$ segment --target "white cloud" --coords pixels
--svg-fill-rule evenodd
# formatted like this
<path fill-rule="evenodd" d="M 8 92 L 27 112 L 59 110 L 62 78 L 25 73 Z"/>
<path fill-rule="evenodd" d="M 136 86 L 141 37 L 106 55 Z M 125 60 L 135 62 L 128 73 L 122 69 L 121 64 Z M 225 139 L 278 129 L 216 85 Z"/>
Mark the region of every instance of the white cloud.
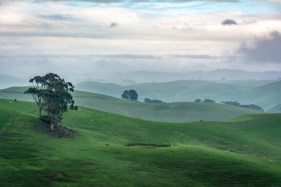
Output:
<path fill-rule="evenodd" d="M 28 63 L 28 57 L 34 63 L 44 63 L 48 69 L 66 66 L 74 70 L 79 66 L 81 72 L 99 68 L 105 71 L 110 71 L 110 66 L 121 70 L 144 69 L 157 69 L 161 67 L 163 71 L 172 69 L 177 70 L 194 67 L 198 64 L 211 68 L 225 68 L 234 66 L 224 62 L 222 58 L 170 58 L 177 55 L 182 56 L 226 56 L 239 47 L 242 42 L 250 40 L 255 35 L 259 35 L 272 30 L 281 31 L 280 14 L 256 15 L 248 15 L 240 11 L 228 11 L 201 13 L 197 13 L 188 9 L 175 8 L 174 13 L 165 15 L 165 11 L 149 10 L 138 8 L 118 7 L 72 6 L 62 2 L 33 3 L 29 2 L 4 3 L 0 7 L 0 55 L 8 55 L 12 58 L 8 59 L 21 67 L 20 57 L 11 57 L 15 55 L 26 56 L 23 61 Z M 166 58 L 150 59 L 120 58 L 116 59 L 116 54 L 123 55 L 141 55 L 162 56 Z M 220 23 L 229 17 L 239 23 L 234 27 L 225 27 Z M 107 59 L 88 57 L 92 55 L 107 55 Z M 1 65 L 9 62 L 0 58 Z M 45 65 L 36 65 L 38 70 Z M 66 56 L 76 55 L 80 58 Z M 35 54 L 36 58 L 30 56 Z M 177 9 L 182 10 L 177 13 Z M 117 26 L 112 29 L 112 25 Z"/>

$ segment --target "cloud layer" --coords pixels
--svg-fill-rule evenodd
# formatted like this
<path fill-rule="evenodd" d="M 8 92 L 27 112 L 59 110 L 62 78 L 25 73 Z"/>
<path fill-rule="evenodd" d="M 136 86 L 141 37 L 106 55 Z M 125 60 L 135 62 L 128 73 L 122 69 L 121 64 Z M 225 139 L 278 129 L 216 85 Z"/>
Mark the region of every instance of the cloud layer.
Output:
<path fill-rule="evenodd" d="M 250 65 L 243 60 L 236 62 L 227 60 L 233 51 L 239 51 L 238 55 L 242 56 L 246 59 L 259 62 L 268 61 L 276 63 L 280 57 L 273 49 L 279 48 L 281 25 L 279 5 L 263 1 L 257 4 L 253 1 L 235 1 L 230 0 L 220 1 L 203 1 L 185 0 L 165 1 L 165 3 L 157 3 L 157 1 L 136 0 L 134 4 L 119 0 L 99 1 L 57 1 L 1 1 L 0 6 L 0 74 L 10 72 L 10 74 L 23 72 L 27 75 L 32 75 L 36 72 L 52 71 L 54 69 L 71 74 L 98 73 L 116 71 L 139 71 L 143 70 L 164 71 L 203 70 L 221 68 L 238 68 L 252 70 L 276 70 L 279 66 L 260 63 L 256 66 Z M 241 43 L 248 43 L 254 35 L 258 36 L 253 45 L 248 44 L 241 47 Z M 278 31 L 265 38 L 261 37 L 270 30 Z M 257 9 L 252 9 L 250 5 L 255 5 Z M 273 54 L 270 58 L 267 54 Z"/>
<path fill-rule="evenodd" d="M 269 62 L 274 63 L 281 63 L 281 35 L 279 32 L 275 31 L 270 33 L 269 36 L 263 37 L 256 37 L 252 43 L 251 45 L 247 44 L 242 45 L 239 50 L 238 52 L 241 53 L 246 60 L 252 62 L 265 63 Z"/>

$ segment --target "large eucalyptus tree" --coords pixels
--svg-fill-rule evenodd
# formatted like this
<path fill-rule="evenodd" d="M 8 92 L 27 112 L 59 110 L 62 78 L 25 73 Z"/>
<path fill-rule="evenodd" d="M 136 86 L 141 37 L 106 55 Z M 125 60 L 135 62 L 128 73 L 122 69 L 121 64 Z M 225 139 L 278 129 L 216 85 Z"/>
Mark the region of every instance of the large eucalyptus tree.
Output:
<path fill-rule="evenodd" d="M 74 101 L 72 95 L 69 93 L 74 91 L 74 87 L 72 83 L 66 81 L 56 74 L 52 73 L 49 73 L 44 76 L 36 76 L 29 81 L 33 85 L 24 93 L 32 95 L 32 96 L 38 107 L 40 118 L 42 115 L 42 110 L 46 111 L 48 119 L 50 122 L 50 128 L 53 130 L 57 128 L 61 127 L 62 114 L 68 110 L 68 108 L 72 110 L 77 110 L 77 106 L 74 105 Z"/>

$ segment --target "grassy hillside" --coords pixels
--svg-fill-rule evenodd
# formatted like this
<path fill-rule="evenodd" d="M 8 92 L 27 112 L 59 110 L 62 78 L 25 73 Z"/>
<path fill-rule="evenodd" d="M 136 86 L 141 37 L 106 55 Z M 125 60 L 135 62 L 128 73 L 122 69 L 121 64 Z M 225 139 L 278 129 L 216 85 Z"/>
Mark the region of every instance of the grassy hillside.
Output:
<path fill-rule="evenodd" d="M 272 114 L 254 115 L 237 118 L 227 122 L 164 123 L 144 121 L 89 109 L 81 108 L 76 112 L 68 112 L 64 117 L 63 124 L 67 127 L 76 130 L 79 135 L 74 138 L 61 138 L 53 137 L 37 130 L 42 124 L 37 118 L 35 105 L 31 103 L 19 102 L 13 102 L 6 100 L 0 100 L 0 186 L 108 186 L 240 186 L 281 186 L 281 148 L 280 134 L 281 128 L 280 124 L 281 114 Z M 170 144 L 171 147 L 151 147 L 137 146 L 133 147 L 123 146 L 131 143 Z"/>
<path fill-rule="evenodd" d="M 249 93 L 245 99 L 262 106 L 264 106 L 264 108 L 268 110 L 280 103 L 281 97 L 281 81 L 279 81 L 272 83 L 268 84 L 258 87 Z"/>
<path fill-rule="evenodd" d="M 176 103 L 166 103 L 154 104 L 150 103 L 134 102 L 103 95 L 86 92 L 76 91 L 73 95 L 76 103 L 80 106 L 82 106 L 99 110 L 122 115 L 146 120 L 168 122 L 184 122 L 188 121 L 211 120 L 223 120 L 242 115 L 249 114 L 260 113 L 260 111 L 254 110 L 233 106 L 221 104 L 195 103 L 182 102 Z M 31 97 L 23 94 L 26 88 L 20 87 L 11 88 L 0 91 L 0 98 L 7 98 L 12 99 L 16 98 L 19 100 L 31 101 Z"/>
<path fill-rule="evenodd" d="M 281 89 L 280 82 L 268 81 L 257 81 L 253 80 L 237 81 L 230 81 L 230 80 L 211 82 L 212 81 L 188 80 L 181 81 L 177 81 L 160 83 L 150 83 L 136 84 L 128 86 L 123 86 L 112 84 L 93 82 L 83 82 L 76 85 L 76 89 L 91 92 L 108 95 L 120 98 L 120 96 L 125 89 L 136 89 L 140 96 L 140 101 L 147 97 L 151 99 L 160 99 L 167 102 L 174 102 L 193 101 L 198 98 L 203 99 L 208 98 L 213 99 L 219 102 L 228 100 L 241 102 L 243 104 L 256 104 L 268 110 L 277 104 L 276 100 L 281 99 Z"/>

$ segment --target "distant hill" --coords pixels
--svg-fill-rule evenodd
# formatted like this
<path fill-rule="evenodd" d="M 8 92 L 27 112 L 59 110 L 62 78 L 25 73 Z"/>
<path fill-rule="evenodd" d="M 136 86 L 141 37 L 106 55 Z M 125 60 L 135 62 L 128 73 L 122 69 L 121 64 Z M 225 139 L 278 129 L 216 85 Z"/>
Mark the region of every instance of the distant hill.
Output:
<path fill-rule="evenodd" d="M 1 89 L 14 86 L 20 86 L 27 85 L 27 81 L 23 79 L 19 78 L 6 75 L 1 75 L 0 73 L 0 89 Z"/>
<path fill-rule="evenodd" d="M 275 80 L 280 79 L 281 75 L 280 71 L 253 72 L 231 69 L 216 69 L 218 70 L 206 71 L 191 71 L 171 72 L 167 72 L 147 71 L 125 72 L 118 72 L 111 76 L 111 79 L 116 80 L 127 80 L 125 79 L 133 80 L 137 82 L 165 82 L 181 80 Z"/>
<path fill-rule="evenodd" d="M 281 113 L 281 104 L 279 104 L 277 105 L 271 109 L 270 108 L 269 112 L 274 113 Z"/>
<path fill-rule="evenodd" d="M 249 109 L 233 106 L 223 104 L 201 103 L 186 102 L 164 103 L 152 103 L 134 102 L 113 97 L 104 95 L 87 92 L 75 91 L 73 95 L 77 105 L 99 110 L 122 115 L 146 120 L 168 122 L 181 122 L 190 121 L 209 120 L 207 121 L 223 120 L 247 114 L 261 113 L 260 111 Z M 11 99 L 15 99 L 27 101 L 32 101 L 31 97 L 22 93 L 28 88 L 22 87 L 15 87 L 2 90 L 0 90 L 0 98 Z"/>
<path fill-rule="evenodd" d="M 246 101 L 262 106 L 264 109 L 269 110 L 274 106 L 275 106 L 280 103 L 281 99 L 281 81 L 276 81 L 278 82 L 275 82 L 261 86 L 258 87 L 249 92 L 245 98 L 243 99 Z"/>
<path fill-rule="evenodd" d="M 155 99 L 159 99 L 165 102 L 184 102 L 186 101 L 191 102 L 198 98 L 201 99 L 212 99 L 218 102 L 227 101 L 237 101 L 243 104 L 254 104 L 259 105 L 266 110 L 268 110 L 276 105 L 276 101 L 281 99 L 281 90 L 280 81 L 275 82 L 266 80 L 256 81 L 257 80 L 233 81 L 217 81 L 213 82 L 211 81 L 189 80 L 181 80 L 183 81 L 178 81 L 159 83 L 149 83 L 135 84 L 127 86 L 123 86 L 115 84 L 92 82 L 81 82 L 76 85 L 76 89 L 84 91 L 102 94 L 120 98 L 123 91 L 127 89 L 135 89 L 139 94 L 139 99 L 142 100 L 145 98 Z"/>
<path fill-rule="evenodd" d="M 193 101 L 198 98 L 204 99 L 208 98 L 221 101 L 225 99 L 230 96 L 237 94 L 241 92 L 241 88 L 227 84 L 215 82 L 195 80 L 185 80 L 181 81 L 177 81 L 160 83 L 148 83 L 136 84 L 127 86 L 123 86 L 114 84 L 101 83 L 95 82 L 84 82 L 76 84 L 76 89 L 90 92 L 103 94 L 112 96 L 120 98 L 123 91 L 127 89 L 135 89 L 139 94 L 141 101 L 145 98 L 158 99 L 168 102 Z"/>

